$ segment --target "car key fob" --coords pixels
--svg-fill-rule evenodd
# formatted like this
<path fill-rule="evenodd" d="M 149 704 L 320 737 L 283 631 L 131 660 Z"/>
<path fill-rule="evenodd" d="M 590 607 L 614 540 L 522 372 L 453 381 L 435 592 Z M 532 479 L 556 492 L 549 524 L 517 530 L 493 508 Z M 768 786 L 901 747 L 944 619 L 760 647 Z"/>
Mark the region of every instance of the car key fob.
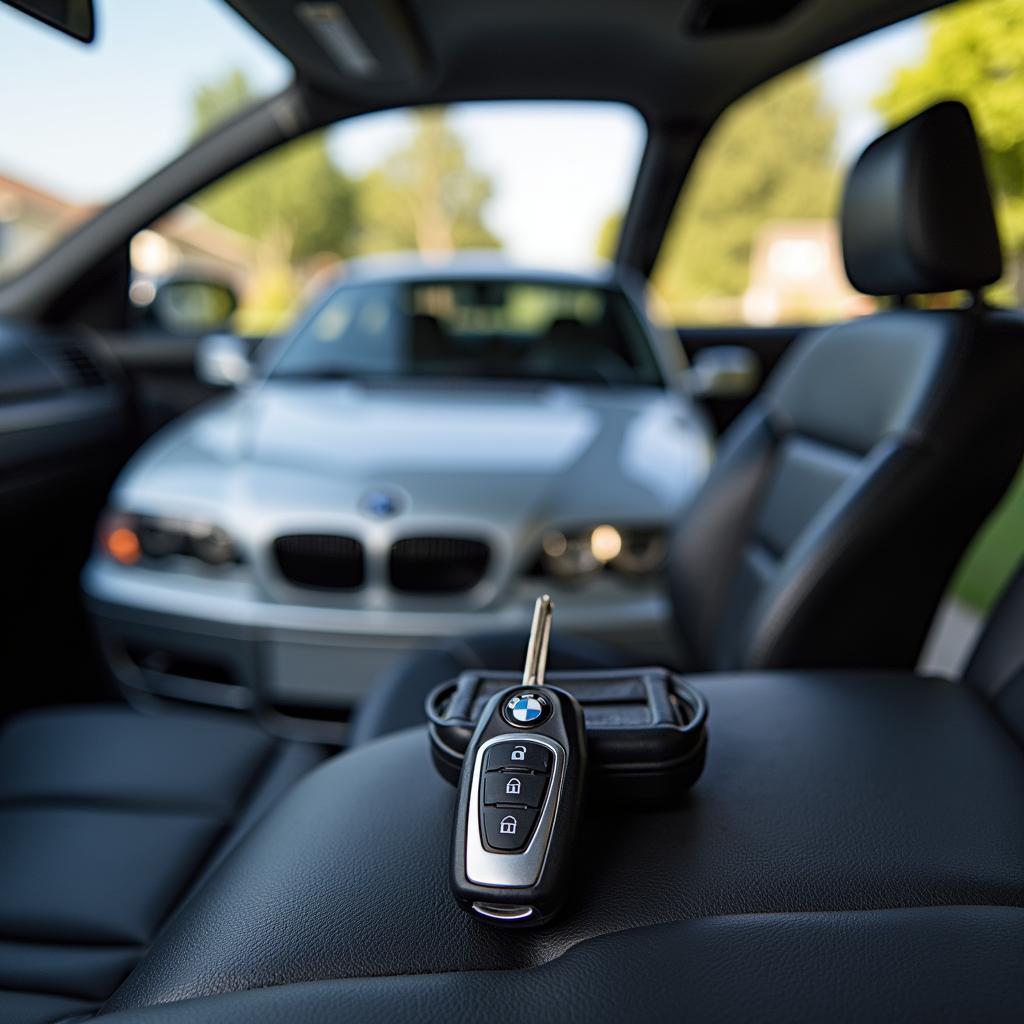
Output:
<path fill-rule="evenodd" d="M 463 761 L 453 835 L 451 885 L 456 900 L 463 909 L 489 923 L 508 926 L 532 926 L 544 923 L 557 911 L 566 893 L 568 868 L 581 805 L 586 769 L 586 746 L 582 708 L 572 694 L 543 684 L 553 611 L 549 597 L 537 601 L 522 684 L 495 695 L 482 714 Z"/>

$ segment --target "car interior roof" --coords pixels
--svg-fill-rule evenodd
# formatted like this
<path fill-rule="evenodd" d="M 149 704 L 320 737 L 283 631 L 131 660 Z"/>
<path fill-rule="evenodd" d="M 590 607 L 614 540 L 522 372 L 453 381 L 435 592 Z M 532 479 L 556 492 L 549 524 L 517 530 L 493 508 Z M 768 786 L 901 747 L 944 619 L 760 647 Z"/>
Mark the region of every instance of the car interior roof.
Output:
<path fill-rule="evenodd" d="M 938 5 L 932 0 L 852 0 L 839 4 L 825 0 L 614 0 L 562 0 L 534 3 L 517 0 L 349 0 L 336 6 L 354 41 L 363 45 L 375 67 L 356 74 L 329 53 L 329 33 L 317 34 L 299 12 L 305 5 L 282 4 L 279 0 L 227 0 L 244 17 L 294 63 L 301 81 L 366 108 L 486 99 L 548 99 L 621 101 L 635 106 L 650 123 L 708 124 L 732 101 L 767 78 L 839 44 Z M 623 6 L 628 8 L 629 31 L 623 31 Z"/>

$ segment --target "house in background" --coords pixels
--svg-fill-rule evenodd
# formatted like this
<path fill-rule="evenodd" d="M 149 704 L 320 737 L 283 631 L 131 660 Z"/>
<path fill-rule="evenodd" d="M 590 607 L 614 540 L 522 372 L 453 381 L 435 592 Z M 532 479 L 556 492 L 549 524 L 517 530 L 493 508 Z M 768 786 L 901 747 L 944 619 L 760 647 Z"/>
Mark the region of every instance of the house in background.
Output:
<path fill-rule="evenodd" d="M 71 203 L 53 194 L 31 186 L 13 177 L 0 174 L 0 278 L 10 276 L 27 266 L 74 227 L 96 212 L 98 208 L 92 205 Z"/>
<path fill-rule="evenodd" d="M 184 204 L 163 217 L 149 229 L 142 231 L 133 238 L 131 246 L 131 261 L 135 275 L 151 279 L 180 275 L 219 280 L 231 285 L 238 295 L 245 296 L 258 263 L 258 246 L 253 239 L 216 222 L 196 207 Z"/>
<path fill-rule="evenodd" d="M 157 279 L 179 273 L 214 278 L 230 284 L 241 296 L 249 289 L 257 260 L 256 246 L 253 240 L 213 221 L 196 208 L 185 205 L 166 216 L 152 229 L 142 232 L 133 239 L 131 251 L 133 270 L 138 277 Z M 78 225 L 97 213 L 102 207 L 95 204 L 76 204 L 7 175 L 0 174 L 0 278 L 10 276 L 29 265 Z"/>
<path fill-rule="evenodd" d="M 873 300 L 855 291 L 847 279 L 843 264 L 837 224 L 832 220 L 773 221 L 765 224 L 756 236 L 751 254 L 749 284 L 742 298 L 743 320 L 752 325 L 819 323 L 844 319 L 872 312 L 875 307 Z"/>

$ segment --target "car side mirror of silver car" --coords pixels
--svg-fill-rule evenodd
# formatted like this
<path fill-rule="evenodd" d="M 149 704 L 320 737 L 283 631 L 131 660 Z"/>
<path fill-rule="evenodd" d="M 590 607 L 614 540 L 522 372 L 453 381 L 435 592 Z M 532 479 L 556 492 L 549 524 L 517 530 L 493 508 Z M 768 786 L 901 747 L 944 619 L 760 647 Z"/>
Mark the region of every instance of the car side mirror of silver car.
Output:
<path fill-rule="evenodd" d="M 688 369 L 684 371 L 684 383 L 687 391 L 694 398 L 703 399 L 744 398 L 754 394 L 761 382 L 761 364 L 756 354 L 749 348 L 739 345 L 719 345 L 702 349 L 695 353 Z"/>
<path fill-rule="evenodd" d="M 195 375 L 201 382 L 216 387 L 241 387 L 253 378 L 253 368 L 246 342 L 234 335 L 221 333 L 209 335 L 199 340 L 195 354 Z"/>

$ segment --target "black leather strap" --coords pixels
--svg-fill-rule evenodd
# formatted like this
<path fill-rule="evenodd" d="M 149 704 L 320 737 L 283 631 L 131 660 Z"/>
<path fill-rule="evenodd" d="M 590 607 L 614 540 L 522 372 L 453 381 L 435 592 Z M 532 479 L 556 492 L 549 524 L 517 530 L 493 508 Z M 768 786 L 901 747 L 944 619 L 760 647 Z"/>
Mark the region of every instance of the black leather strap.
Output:
<path fill-rule="evenodd" d="M 424 704 L 430 691 L 442 682 L 455 678 L 463 671 L 476 669 L 507 670 L 521 669 L 525 660 L 526 634 L 498 634 L 453 641 L 433 651 L 414 655 L 404 660 L 378 681 L 358 710 L 349 737 L 350 745 L 356 746 L 379 736 L 426 722 Z M 624 667 L 638 662 L 625 652 L 611 646 L 584 639 L 555 634 L 549 656 L 549 667 L 555 670 L 596 669 Z"/>

